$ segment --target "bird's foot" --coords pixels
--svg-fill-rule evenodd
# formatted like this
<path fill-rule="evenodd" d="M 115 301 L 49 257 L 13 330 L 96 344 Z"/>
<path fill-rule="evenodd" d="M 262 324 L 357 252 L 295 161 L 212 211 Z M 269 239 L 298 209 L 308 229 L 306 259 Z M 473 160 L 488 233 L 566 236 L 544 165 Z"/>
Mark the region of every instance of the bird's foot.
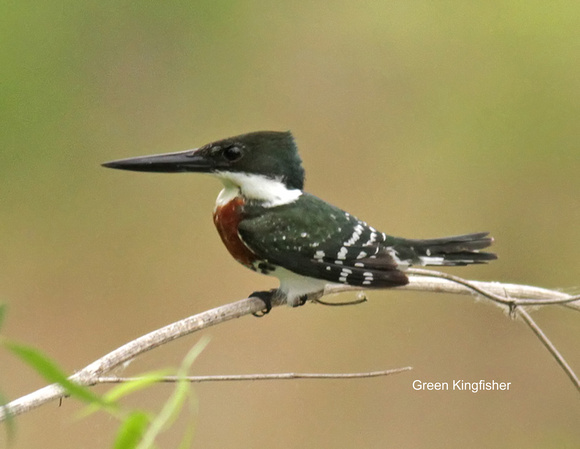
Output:
<path fill-rule="evenodd" d="M 309 297 L 310 296 L 306 294 L 301 296 L 300 295 L 298 302 L 294 307 L 302 306 L 308 301 Z"/>
<path fill-rule="evenodd" d="M 264 302 L 265 306 L 261 311 L 251 314 L 257 317 L 262 317 L 269 313 L 272 308 L 272 300 L 277 291 L 276 289 L 265 291 L 257 291 L 250 294 L 249 297 L 253 297 L 258 298 Z"/>
<path fill-rule="evenodd" d="M 253 297 L 258 298 L 264 302 L 265 307 L 260 311 L 252 314 L 257 317 L 262 317 L 269 313 L 272 308 L 272 302 L 275 297 L 277 300 L 284 299 L 285 294 L 276 289 L 264 291 L 257 291 L 250 294 L 249 297 Z M 286 298 L 288 305 L 294 308 L 297 307 L 302 306 L 310 300 L 317 300 L 315 299 L 321 296 L 320 292 L 313 294 L 305 294 L 301 296 L 293 298 L 292 302 Z M 278 297 L 277 295 L 281 295 L 283 297 Z"/>
<path fill-rule="evenodd" d="M 315 294 L 303 294 L 305 295 L 298 296 L 291 298 L 286 298 L 287 305 L 288 305 L 293 308 L 299 307 L 304 305 L 309 301 L 313 300 L 319 295 Z"/>

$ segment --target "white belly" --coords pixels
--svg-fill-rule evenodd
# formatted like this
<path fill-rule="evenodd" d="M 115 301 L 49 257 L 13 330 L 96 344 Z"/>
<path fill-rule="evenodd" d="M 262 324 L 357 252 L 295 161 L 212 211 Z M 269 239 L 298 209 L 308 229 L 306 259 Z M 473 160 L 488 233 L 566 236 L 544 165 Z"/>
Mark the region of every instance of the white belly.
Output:
<path fill-rule="evenodd" d="M 324 280 L 317 279 L 299 275 L 283 268 L 277 267 L 275 271 L 271 274 L 280 280 L 280 291 L 287 296 L 287 305 L 294 307 L 300 305 L 300 298 L 305 295 L 321 292 L 329 282 Z"/>

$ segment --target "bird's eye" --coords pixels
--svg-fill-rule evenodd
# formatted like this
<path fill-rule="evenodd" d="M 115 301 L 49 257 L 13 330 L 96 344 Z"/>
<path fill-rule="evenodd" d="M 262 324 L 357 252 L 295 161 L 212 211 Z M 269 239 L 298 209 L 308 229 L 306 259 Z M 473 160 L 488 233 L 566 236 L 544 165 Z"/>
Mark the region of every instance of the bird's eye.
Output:
<path fill-rule="evenodd" d="M 238 160 L 243 156 L 243 152 L 241 148 L 237 146 L 230 146 L 232 147 L 225 148 L 223 151 L 223 155 L 226 160 L 230 162 L 234 162 Z"/>

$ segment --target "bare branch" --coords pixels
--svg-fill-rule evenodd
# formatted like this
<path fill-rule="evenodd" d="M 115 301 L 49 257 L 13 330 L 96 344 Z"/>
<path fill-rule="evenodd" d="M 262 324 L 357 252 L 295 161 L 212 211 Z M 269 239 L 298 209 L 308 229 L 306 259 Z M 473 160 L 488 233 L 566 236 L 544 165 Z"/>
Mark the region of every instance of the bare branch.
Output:
<path fill-rule="evenodd" d="M 420 276 L 429 277 L 451 281 L 455 286 L 459 285 L 468 289 L 464 293 L 477 293 L 493 301 L 510 307 L 519 306 L 537 306 L 557 304 L 566 305 L 580 311 L 580 295 L 573 296 L 560 292 L 531 286 L 514 284 L 506 284 L 495 282 L 483 282 L 466 280 L 460 277 L 437 271 L 418 269 L 409 269 L 408 273 Z"/>
<path fill-rule="evenodd" d="M 410 283 L 402 287 L 397 287 L 392 290 L 405 290 L 438 293 L 470 295 L 479 295 L 501 305 L 512 306 L 537 306 L 557 304 L 580 311 L 580 295 L 573 296 L 562 292 L 533 286 L 495 282 L 485 282 L 468 280 L 442 272 L 420 269 L 408 269 Z M 349 291 L 361 291 L 360 287 L 333 284 L 326 288 L 325 295 Z"/>
<path fill-rule="evenodd" d="M 448 274 L 418 269 L 409 269 L 410 281 L 408 285 L 393 290 L 419 291 L 468 295 L 486 298 L 507 308 L 513 314 L 516 308 L 523 320 L 533 329 L 578 388 L 578 379 L 572 370 L 545 335 L 533 321 L 528 321 L 529 316 L 522 306 L 537 306 L 559 304 L 580 311 L 580 298 L 557 291 L 524 285 L 491 282 L 469 281 Z M 136 339 L 122 346 L 92 363 L 70 377 L 71 380 L 82 385 L 95 385 L 103 375 L 131 360 L 143 353 L 176 339 L 192 333 L 230 320 L 261 311 L 264 303 L 258 298 L 247 298 L 242 300 L 215 308 L 192 316 L 166 326 Z M 13 416 L 26 412 L 46 403 L 65 396 L 65 391 L 59 384 L 53 384 L 17 399 L 0 408 L 0 422 L 6 419 L 8 413 Z M 360 291 L 360 288 L 343 285 L 332 285 L 327 288 L 321 296 L 348 291 Z M 283 302 L 281 298 L 274 298 L 272 306 L 278 306 Z"/>
<path fill-rule="evenodd" d="M 404 367 L 394 369 L 368 372 L 354 373 L 283 373 L 261 374 L 233 375 L 217 375 L 180 377 L 174 376 L 165 376 L 156 380 L 160 382 L 173 383 L 182 380 L 194 383 L 208 382 L 231 381 L 287 380 L 304 379 L 351 379 L 381 377 L 412 370 L 412 367 Z M 135 377 L 114 377 L 100 377 L 96 379 L 96 383 L 100 384 L 105 383 L 121 383 L 139 380 L 141 378 Z"/>
<path fill-rule="evenodd" d="M 215 308 L 192 316 L 163 327 L 138 338 L 118 348 L 87 366 L 70 377 L 71 380 L 85 386 L 96 384 L 96 378 L 112 370 L 142 354 L 150 350 L 176 339 L 192 333 L 229 320 L 260 311 L 265 306 L 259 298 L 247 298 L 242 300 Z M 48 402 L 64 397 L 66 392 L 59 384 L 52 384 L 21 397 L 0 408 L 0 422 L 7 418 L 6 408 L 13 417 L 38 407 Z M 277 306 L 281 304 L 281 300 L 274 300 L 272 305 Z"/>
<path fill-rule="evenodd" d="M 578 377 L 564 358 L 553 344 L 524 308 L 518 308 L 517 312 L 533 331 L 548 350 L 553 356 L 580 392 L 580 381 Z"/>

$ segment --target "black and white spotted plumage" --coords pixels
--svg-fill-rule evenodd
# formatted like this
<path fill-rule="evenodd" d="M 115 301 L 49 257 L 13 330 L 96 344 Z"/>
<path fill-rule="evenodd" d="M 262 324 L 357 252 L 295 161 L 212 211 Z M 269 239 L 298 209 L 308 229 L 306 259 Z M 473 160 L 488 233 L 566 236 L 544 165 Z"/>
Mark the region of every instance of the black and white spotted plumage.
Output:
<path fill-rule="evenodd" d="M 331 282 L 362 286 L 391 287 L 403 285 L 408 282 L 407 277 L 398 268 L 397 262 L 385 249 L 383 245 L 387 237 L 372 228 L 365 223 L 314 196 L 304 193 L 294 202 L 276 207 L 265 209 L 259 205 L 247 204 L 238 231 L 242 240 L 259 258 L 303 276 L 321 279 Z"/>
<path fill-rule="evenodd" d="M 392 237 L 375 229 L 364 222 L 334 206 L 310 194 L 303 193 L 295 202 L 265 209 L 258 203 L 249 202 L 243 209 L 243 219 L 239 225 L 238 232 L 243 242 L 261 259 L 274 266 L 278 266 L 302 276 L 324 280 L 331 283 L 339 283 L 368 288 L 380 288 L 400 286 L 408 283 L 408 279 L 403 270 L 412 265 L 460 265 L 483 262 L 495 256 L 475 251 L 492 243 L 485 233 L 431 240 L 411 240 Z"/>

